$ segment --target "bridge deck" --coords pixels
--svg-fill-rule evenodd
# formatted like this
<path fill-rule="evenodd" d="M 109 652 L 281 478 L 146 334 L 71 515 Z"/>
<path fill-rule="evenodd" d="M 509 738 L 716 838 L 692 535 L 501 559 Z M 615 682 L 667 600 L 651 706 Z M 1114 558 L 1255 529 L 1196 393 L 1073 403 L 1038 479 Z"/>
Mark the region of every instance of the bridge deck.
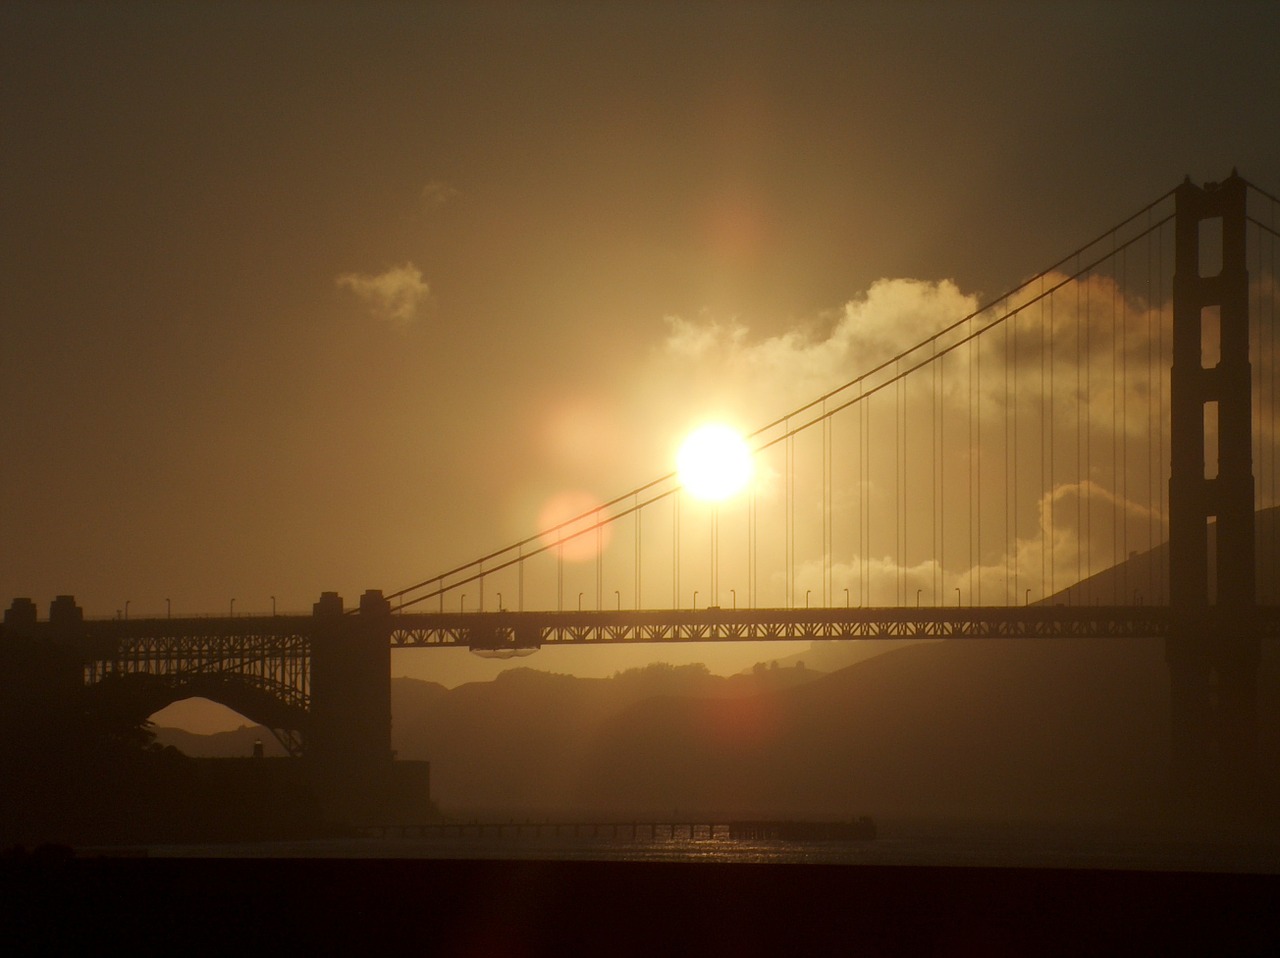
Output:
<path fill-rule="evenodd" d="M 465 647 L 478 651 L 529 651 L 545 645 L 749 641 L 802 641 L 880 639 L 1015 638 L 1111 638 L 1166 637 L 1172 616 L 1167 606 L 997 606 L 833 608 L 566 611 L 422 612 L 391 614 L 386 625 L 391 648 Z M 84 640 L 90 658 L 163 659 L 222 658 L 232 647 L 242 652 L 252 649 L 288 658 L 304 653 L 319 619 L 303 615 L 87 620 L 78 626 L 73 640 Z M 1240 618 L 1269 638 L 1280 638 L 1280 607 L 1263 606 Z M 37 631 L 46 632 L 50 624 L 41 622 Z"/>
<path fill-rule="evenodd" d="M 462 645 L 475 649 L 519 649 L 562 644 L 963 638 L 1102 637 L 1163 636 L 1168 630 L 1169 612 L 1166 607 L 1028 607 L 736 609 L 458 613 L 419 613 L 393 616 L 392 646 Z"/>

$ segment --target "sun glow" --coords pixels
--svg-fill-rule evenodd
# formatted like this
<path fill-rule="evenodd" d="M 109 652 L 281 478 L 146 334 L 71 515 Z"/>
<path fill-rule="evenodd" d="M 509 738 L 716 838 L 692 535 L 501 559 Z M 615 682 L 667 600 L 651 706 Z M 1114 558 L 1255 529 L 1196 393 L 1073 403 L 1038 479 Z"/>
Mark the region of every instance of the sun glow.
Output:
<path fill-rule="evenodd" d="M 744 489 L 753 475 L 753 462 L 751 450 L 744 438 L 731 427 L 721 424 L 708 424 L 697 429 L 685 439 L 676 456 L 678 478 L 685 489 L 696 498 L 709 501 L 722 501 Z"/>

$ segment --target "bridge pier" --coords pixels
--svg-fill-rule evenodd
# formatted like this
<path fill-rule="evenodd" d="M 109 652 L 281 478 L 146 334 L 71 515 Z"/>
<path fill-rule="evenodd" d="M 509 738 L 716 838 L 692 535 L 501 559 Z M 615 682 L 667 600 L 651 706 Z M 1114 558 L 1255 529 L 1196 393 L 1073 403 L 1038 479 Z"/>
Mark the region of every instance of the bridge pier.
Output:
<path fill-rule="evenodd" d="M 362 595 L 358 615 L 346 615 L 339 594 L 327 591 L 313 607 L 314 625 L 311 647 L 311 706 L 310 727 L 304 753 L 311 770 L 322 815 L 329 821 L 345 823 L 378 820 L 383 814 L 393 787 L 390 687 L 390 603 L 373 589 Z"/>
<path fill-rule="evenodd" d="M 83 702 L 83 662 L 78 643 L 84 618 L 82 610 L 71 595 L 60 595 L 50 604 L 48 630 L 39 630 L 36 604 L 30 598 L 15 598 L 3 616 L 3 645 L 0 649 L 0 722 L 5 736 L 21 735 L 33 742 L 55 725 L 65 725 Z"/>
<path fill-rule="evenodd" d="M 1171 629 L 1166 648 L 1171 682 L 1171 775 L 1176 798 L 1192 801 L 1196 807 L 1252 804 L 1258 786 L 1257 679 L 1260 645 L 1256 621 L 1255 503 L 1252 467 L 1252 400 L 1246 255 L 1246 183 L 1234 173 L 1226 182 L 1198 187 L 1187 180 L 1176 191 L 1175 272 L 1173 283 L 1173 359 L 1170 382 L 1171 471 L 1169 484 Z M 1206 414 L 1212 405 L 1217 411 L 1217 469 L 1211 476 L 1206 469 Z M 1202 249 L 1201 224 L 1217 221 L 1221 228 L 1221 251 Z M 1206 366 L 1204 343 L 1218 339 L 1218 363 Z M 1208 263 L 1221 263 L 1219 272 L 1204 275 Z"/>

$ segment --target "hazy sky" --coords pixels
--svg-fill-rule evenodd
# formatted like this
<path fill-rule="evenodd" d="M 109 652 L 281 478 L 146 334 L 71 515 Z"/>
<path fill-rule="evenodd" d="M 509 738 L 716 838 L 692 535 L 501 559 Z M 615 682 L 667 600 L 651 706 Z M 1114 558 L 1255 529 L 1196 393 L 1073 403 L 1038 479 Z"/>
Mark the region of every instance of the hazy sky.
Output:
<path fill-rule="evenodd" d="M 880 279 L 951 280 L 963 297 L 999 293 L 1181 181 L 1223 178 L 1233 166 L 1262 187 L 1279 192 L 1280 7 L 1272 3 L 429 4 L 11 2 L 0 8 L 0 438 L 0 597 L 32 596 L 44 610 L 55 593 L 74 593 L 89 615 L 204 611 L 306 610 L 322 591 L 394 590 L 534 531 L 541 504 L 566 489 L 608 497 L 668 470 L 680 432 L 712 411 L 750 421 L 784 383 L 757 382 L 739 408 L 700 409 L 668 387 L 673 339 L 713 324 L 736 323 L 750 342 L 817 328 Z M 398 666 L 428 677 L 433 664 Z"/>

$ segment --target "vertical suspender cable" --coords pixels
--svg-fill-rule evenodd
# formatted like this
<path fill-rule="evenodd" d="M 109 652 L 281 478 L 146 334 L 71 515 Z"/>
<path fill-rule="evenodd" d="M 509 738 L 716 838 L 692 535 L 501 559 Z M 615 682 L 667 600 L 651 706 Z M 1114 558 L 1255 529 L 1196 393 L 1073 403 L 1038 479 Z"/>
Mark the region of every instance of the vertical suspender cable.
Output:
<path fill-rule="evenodd" d="M 1278 564 L 1280 560 L 1280 512 L 1280 501 L 1277 497 L 1277 444 L 1280 439 L 1277 434 L 1280 429 L 1280 406 L 1277 402 L 1276 378 L 1277 350 L 1276 336 L 1277 316 L 1277 267 L 1275 237 L 1274 232 L 1268 238 L 1268 246 L 1270 251 L 1268 279 L 1269 283 L 1269 327 L 1271 331 L 1271 343 L 1268 352 L 1271 407 L 1269 425 L 1271 452 L 1271 541 L 1272 573 L 1269 579 L 1272 591 L 1270 600 L 1272 604 L 1280 604 L 1280 596 L 1276 592 L 1280 579 Z M 1274 229 L 1276 205 L 1273 201 L 1270 207 L 1270 218 Z"/>
<path fill-rule="evenodd" d="M 1093 418 L 1092 393 L 1092 277 L 1087 277 L 1085 291 L 1085 309 L 1084 332 L 1085 341 L 1084 394 L 1085 429 L 1084 436 L 1084 468 L 1081 480 L 1079 494 L 1084 500 L 1084 531 L 1082 536 L 1078 535 L 1084 553 L 1086 577 L 1092 577 L 1092 507 L 1093 503 L 1092 464 L 1092 424 Z"/>
<path fill-rule="evenodd" d="M 1015 316 L 1012 326 L 1012 370 L 1013 374 L 1012 387 L 1012 455 L 1013 465 L 1012 488 L 1012 512 L 1011 557 L 1013 569 L 1013 600 L 1015 605 L 1019 597 L 1023 594 L 1020 590 L 1020 565 L 1018 553 L 1019 504 L 1018 449 L 1018 418 L 1019 368 L 1020 360 L 1018 348 L 1017 322 L 1020 316 Z"/>
<path fill-rule="evenodd" d="M 1117 395 L 1117 351 L 1122 347 L 1118 336 L 1117 281 L 1117 262 L 1114 258 L 1114 252 L 1110 262 L 1112 271 L 1111 324 L 1111 351 L 1112 382 L 1111 401 L 1112 425 L 1112 532 L 1112 568 L 1118 565 L 1117 548 L 1119 544 L 1118 514 L 1119 504 L 1118 497 L 1120 485 L 1118 456 L 1119 434 L 1117 423 L 1118 411 L 1120 405 Z M 1116 601 L 1115 588 L 1117 577 L 1113 575 L 1113 601 Z M 1115 243 L 1113 235 L 1113 248 Z"/>
<path fill-rule="evenodd" d="M 1156 493 L 1158 460 L 1151 459 L 1155 452 L 1150 439 L 1155 436 L 1158 428 L 1157 417 L 1160 413 L 1155 399 L 1156 391 L 1152 387 L 1152 381 L 1156 374 L 1156 357 L 1152 355 L 1156 337 L 1152 325 L 1155 321 L 1156 297 L 1161 295 L 1160 289 L 1152 286 L 1152 238 L 1147 236 L 1147 299 L 1146 303 L 1147 323 L 1147 582 L 1147 596 L 1156 597 L 1155 554 L 1157 533 L 1156 524 Z M 1147 213 L 1147 229 L 1151 228 L 1151 214 Z"/>
<path fill-rule="evenodd" d="M 1152 355 L 1153 336 L 1152 317 L 1155 310 L 1155 297 L 1159 294 L 1152 286 L 1152 238 L 1147 236 L 1147 295 L 1145 305 L 1147 316 L 1147 529 L 1147 594 L 1156 594 L 1155 579 L 1152 574 L 1153 549 L 1156 545 L 1156 475 L 1155 464 L 1152 460 L 1152 447 L 1149 438 L 1157 433 L 1151 426 L 1156 424 L 1152 416 L 1152 398 L 1156 392 L 1152 387 L 1152 375 L 1155 371 L 1156 360 Z M 1151 230 L 1151 214 L 1147 213 L 1147 228 Z"/>
<path fill-rule="evenodd" d="M 1271 538 L 1272 574 L 1269 579 L 1272 589 L 1271 604 L 1280 604 L 1280 597 L 1276 591 L 1280 578 L 1277 566 L 1280 561 L 1280 516 L 1276 511 L 1280 506 L 1280 500 L 1277 496 L 1277 444 L 1280 439 L 1277 434 L 1280 429 L 1280 405 L 1277 401 L 1276 377 L 1277 351 L 1276 335 L 1277 319 L 1277 266 L 1275 237 L 1274 232 L 1268 238 L 1269 256 L 1269 327 L 1271 331 L 1271 345 L 1268 351 L 1269 365 L 1269 383 L 1271 402 L 1270 420 L 1271 452 L 1271 504 L 1273 509 L 1270 522 Z M 1271 220 L 1274 228 L 1276 205 L 1273 201 L 1270 208 Z"/>
<path fill-rule="evenodd" d="M 791 433 L 789 419 L 785 427 L 788 433 L 785 443 L 785 552 L 786 574 L 786 608 L 793 608 L 795 591 L 794 574 L 794 437 Z"/>
<path fill-rule="evenodd" d="M 933 566 L 931 570 L 931 588 L 933 605 L 937 605 L 939 600 L 942 570 L 942 558 L 940 554 L 940 538 L 941 506 L 939 500 L 940 474 L 943 458 L 939 450 L 940 434 L 939 413 L 942 401 L 940 381 L 942 360 L 937 359 L 937 343 L 936 338 L 933 342 L 933 352 L 934 360 L 932 364 L 933 388 L 931 395 L 931 461 L 930 465 L 931 481 L 931 528 L 932 536 L 931 555 Z"/>
<path fill-rule="evenodd" d="M 672 610 L 679 609 L 678 592 L 679 564 L 679 508 L 680 494 L 678 490 L 672 497 L 672 541 L 673 545 L 672 560 Z"/>
<path fill-rule="evenodd" d="M 1082 463 L 1087 461 L 1087 450 L 1082 449 L 1082 441 L 1087 434 L 1082 431 L 1082 416 L 1087 418 L 1089 411 L 1086 404 L 1080 403 L 1081 387 L 1082 360 L 1087 363 L 1088 359 L 1087 352 L 1082 356 L 1081 282 L 1077 280 L 1074 284 L 1075 290 L 1075 350 L 1076 400 L 1073 404 L 1076 412 L 1075 422 L 1076 432 L 1075 439 L 1076 505 L 1076 533 L 1077 537 L 1076 560 L 1076 583 L 1083 580 L 1083 553 L 1087 545 L 1084 541 L 1082 514 L 1088 479 L 1087 469 L 1082 473 Z M 1074 264 L 1079 272 L 1079 256 Z M 1084 337 L 1088 335 L 1086 327 Z"/>
<path fill-rule="evenodd" d="M 1124 588 L 1120 599 L 1127 604 L 1132 598 L 1129 583 L 1130 570 L 1128 563 L 1128 524 L 1129 502 L 1128 467 L 1128 347 L 1129 341 L 1128 318 L 1128 247 L 1121 251 L 1120 272 L 1123 279 L 1121 294 L 1121 394 L 1120 398 L 1122 493 L 1120 520 L 1121 524 L 1121 544 L 1119 553 L 1122 563 Z"/>
<path fill-rule="evenodd" d="M 831 470 L 832 446 L 831 421 L 826 412 L 826 403 L 824 399 L 823 404 L 823 585 L 823 606 L 830 605 L 832 558 L 832 515 Z"/>
<path fill-rule="evenodd" d="M 977 576 L 976 589 L 976 604 L 982 605 L 982 568 L 983 560 L 981 544 L 982 540 L 982 461 L 983 455 L 982 432 L 982 376 L 981 372 L 982 342 L 980 337 L 974 340 L 976 369 L 975 390 L 976 414 L 976 442 L 973 452 L 975 457 L 976 473 L 975 487 L 976 497 L 976 562 L 974 568 Z"/>
<path fill-rule="evenodd" d="M 862 474 L 860 508 L 862 512 L 861 529 L 863 544 L 860 584 L 860 604 L 871 605 L 870 550 L 870 464 L 869 460 L 870 448 L 870 399 L 863 398 L 859 405 L 862 419 L 860 440 L 862 444 L 861 466 Z M 860 387 L 860 396 L 863 392 L 865 387 Z"/>
<path fill-rule="evenodd" d="M 1158 405 L 1157 460 L 1160 470 L 1157 486 L 1160 536 L 1167 540 L 1166 510 L 1167 490 L 1164 436 L 1167 420 L 1165 409 L 1165 384 L 1166 368 L 1164 338 L 1166 307 L 1168 299 L 1165 295 L 1164 279 L 1165 269 L 1165 226 L 1159 228 L 1159 256 L 1157 266 L 1157 283 L 1160 299 L 1160 307 L 1157 319 L 1157 341 Z M 1159 590 L 1160 600 L 1163 604 L 1169 601 L 1167 577 L 1162 577 L 1163 587 Z"/>
<path fill-rule="evenodd" d="M 969 554 L 968 569 L 971 604 L 973 593 L 973 578 L 975 573 L 974 552 L 974 528 L 973 519 L 974 509 L 973 494 L 974 461 L 975 457 L 973 422 L 974 408 L 973 396 L 974 378 L 974 352 L 977 340 L 970 338 L 967 351 L 968 365 L 968 376 L 966 386 L 966 409 L 968 429 L 968 438 L 966 488 L 968 504 L 968 550 Z M 967 327 L 968 332 L 972 333 L 972 318 Z"/>
<path fill-rule="evenodd" d="M 1052 595 L 1056 590 L 1055 546 L 1056 532 L 1056 508 L 1055 493 L 1056 487 L 1055 464 L 1055 433 L 1054 386 L 1055 380 L 1054 357 L 1054 345 L 1056 328 L 1055 319 L 1055 294 L 1050 294 L 1049 301 L 1048 352 L 1047 357 L 1049 374 L 1048 411 L 1048 427 L 1049 487 L 1047 491 L 1049 536 L 1049 554 L 1048 558 L 1049 580 L 1048 594 Z"/>
<path fill-rule="evenodd" d="M 937 392 L 938 414 L 937 468 L 937 539 L 936 558 L 938 582 L 935 592 L 935 604 L 941 604 L 945 585 L 945 512 L 946 483 L 945 478 L 945 364 L 948 357 L 944 355 L 937 363 L 938 388 Z"/>
<path fill-rule="evenodd" d="M 1039 454 L 1040 472 L 1039 492 L 1041 505 L 1038 516 L 1041 536 L 1041 595 L 1047 598 L 1049 594 L 1047 562 L 1049 550 L 1048 533 L 1049 486 L 1046 480 L 1046 405 L 1047 401 L 1046 380 L 1046 340 L 1045 301 L 1043 297 L 1043 279 L 1041 284 L 1041 297 L 1039 301 L 1039 320 L 1040 342 L 1039 358 L 1040 372 L 1039 407 L 1040 426 L 1037 444 Z"/>
<path fill-rule="evenodd" d="M 710 574 L 711 580 L 709 592 L 711 605 L 718 605 L 718 584 L 719 580 L 718 559 L 719 506 L 713 502 L 711 516 L 711 537 Z"/>
<path fill-rule="evenodd" d="M 905 520 L 903 515 L 905 503 L 901 500 L 901 465 L 902 445 L 900 432 L 902 415 L 902 381 L 898 378 L 894 384 L 894 426 L 895 436 L 894 459 L 894 479 L 895 527 L 894 531 L 895 547 L 895 582 L 896 604 L 904 605 L 903 582 L 903 573 L 904 563 L 902 535 Z M 899 369 L 899 364 L 895 364 L 895 375 Z"/>
<path fill-rule="evenodd" d="M 1011 440 L 1009 431 L 1010 423 L 1010 407 L 1013 401 L 1009 391 L 1009 368 L 1012 361 L 1010 353 L 1010 328 L 1016 324 L 1016 314 L 1012 321 L 1004 325 L 1003 399 L 1004 449 L 1004 510 L 1005 594 L 1004 601 L 1006 605 L 1010 604 L 1011 573 L 1012 550 L 1010 536 L 1010 522 L 1009 511 L 1012 506 L 1013 499 L 1010 488 L 1010 460 Z"/>

